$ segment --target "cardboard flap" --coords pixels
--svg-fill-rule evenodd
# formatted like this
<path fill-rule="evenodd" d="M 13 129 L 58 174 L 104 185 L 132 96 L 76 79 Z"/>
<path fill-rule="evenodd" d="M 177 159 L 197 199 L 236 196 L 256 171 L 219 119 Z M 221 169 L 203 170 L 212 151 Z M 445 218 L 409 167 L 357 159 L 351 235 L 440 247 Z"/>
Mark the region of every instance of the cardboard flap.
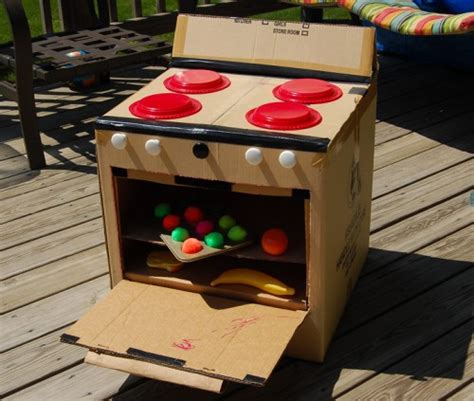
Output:
<path fill-rule="evenodd" d="M 189 372 L 179 370 L 142 361 L 103 354 L 99 354 L 89 350 L 85 358 L 85 362 L 98 366 L 117 370 L 133 374 L 133 375 L 146 377 L 154 379 L 182 385 L 199 389 L 218 393 L 222 392 L 223 380 Z"/>
<path fill-rule="evenodd" d="M 111 292 L 106 298 L 95 306 L 62 336 L 62 341 L 84 346 L 95 352 L 125 358 L 129 358 L 222 379 L 262 386 L 271 373 L 297 328 L 306 316 L 307 311 L 293 311 L 201 294 L 123 280 Z"/>
<path fill-rule="evenodd" d="M 185 58 L 265 65 L 319 71 L 363 77 L 370 77 L 372 72 L 374 53 L 375 30 L 370 28 L 336 25 L 260 20 L 254 20 L 243 18 L 220 18 L 205 16 L 180 15 L 178 18 L 173 48 L 173 58 Z"/>

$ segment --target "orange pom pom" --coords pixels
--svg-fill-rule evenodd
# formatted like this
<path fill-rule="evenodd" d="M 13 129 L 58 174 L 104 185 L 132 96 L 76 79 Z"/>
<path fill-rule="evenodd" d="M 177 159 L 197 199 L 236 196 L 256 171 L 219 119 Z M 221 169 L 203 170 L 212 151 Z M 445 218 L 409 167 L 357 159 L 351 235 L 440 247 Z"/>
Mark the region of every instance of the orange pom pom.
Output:
<path fill-rule="evenodd" d="M 182 252 L 188 254 L 194 254 L 199 252 L 203 249 L 203 245 L 202 244 L 198 239 L 194 238 L 187 238 L 183 243 L 182 248 Z"/>

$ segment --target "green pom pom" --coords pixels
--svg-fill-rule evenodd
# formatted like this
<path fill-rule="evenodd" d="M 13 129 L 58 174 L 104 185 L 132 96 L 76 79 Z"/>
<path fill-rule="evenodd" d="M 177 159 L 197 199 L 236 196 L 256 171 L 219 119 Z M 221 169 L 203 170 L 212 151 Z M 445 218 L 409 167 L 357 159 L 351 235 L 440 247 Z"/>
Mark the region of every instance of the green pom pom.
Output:
<path fill-rule="evenodd" d="M 205 236 L 204 240 L 206 245 L 212 248 L 222 248 L 224 245 L 224 238 L 222 234 L 218 232 L 212 232 Z"/>
<path fill-rule="evenodd" d="M 154 207 L 154 216 L 161 219 L 168 215 L 171 211 L 171 208 L 169 204 L 165 203 L 161 203 Z"/>
<path fill-rule="evenodd" d="M 236 225 L 230 229 L 227 235 L 230 240 L 235 243 L 243 242 L 247 237 L 247 232 L 243 227 Z"/>
<path fill-rule="evenodd" d="M 189 238 L 190 237 L 189 233 L 187 229 L 181 227 L 177 227 L 172 231 L 171 236 L 173 240 L 178 242 L 182 242 Z"/>
<path fill-rule="evenodd" d="M 236 221 L 232 216 L 228 215 L 223 215 L 219 220 L 218 224 L 221 229 L 225 231 L 227 231 L 236 225 Z"/>

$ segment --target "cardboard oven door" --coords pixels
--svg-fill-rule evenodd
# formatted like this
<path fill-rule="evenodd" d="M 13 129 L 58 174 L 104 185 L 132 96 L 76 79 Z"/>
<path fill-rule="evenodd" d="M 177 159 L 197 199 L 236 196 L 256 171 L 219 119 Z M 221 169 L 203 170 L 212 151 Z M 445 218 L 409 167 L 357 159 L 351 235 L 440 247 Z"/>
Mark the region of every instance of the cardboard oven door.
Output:
<path fill-rule="evenodd" d="M 273 370 L 297 328 L 305 318 L 307 312 L 288 310 L 223 298 L 123 280 L 111 292 L 107 297 L 96 305 L 61 337 L 61 341 L 87 347 L 90 351 L 85 361 L 138 375 L 217 392 L 221 391 L 223 381 L 228 380 L 262 387 Z"/>

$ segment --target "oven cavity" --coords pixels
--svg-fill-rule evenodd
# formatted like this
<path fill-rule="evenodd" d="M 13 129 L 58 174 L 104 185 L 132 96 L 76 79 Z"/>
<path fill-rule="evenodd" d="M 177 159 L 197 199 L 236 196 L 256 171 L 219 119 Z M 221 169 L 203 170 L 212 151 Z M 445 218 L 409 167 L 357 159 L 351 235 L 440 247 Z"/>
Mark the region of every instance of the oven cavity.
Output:
<path fill-rule="evenodd" d="M 193 292 L 216 295 L 294 310 L 307 310 L 307 266 L 305 217 L 308 210 L 309 192 L 304 190 L 285 191 L 286 196 L 274 196 L 275 191 L 263 189 L 259 192 L 273 195 L 260 195 L 238 192 L 231 183 L 169 176 L 166 183 L 130 178 L 119 175 L 114 177 L 120 236 L 122 269 L 125 279 Z"/>

